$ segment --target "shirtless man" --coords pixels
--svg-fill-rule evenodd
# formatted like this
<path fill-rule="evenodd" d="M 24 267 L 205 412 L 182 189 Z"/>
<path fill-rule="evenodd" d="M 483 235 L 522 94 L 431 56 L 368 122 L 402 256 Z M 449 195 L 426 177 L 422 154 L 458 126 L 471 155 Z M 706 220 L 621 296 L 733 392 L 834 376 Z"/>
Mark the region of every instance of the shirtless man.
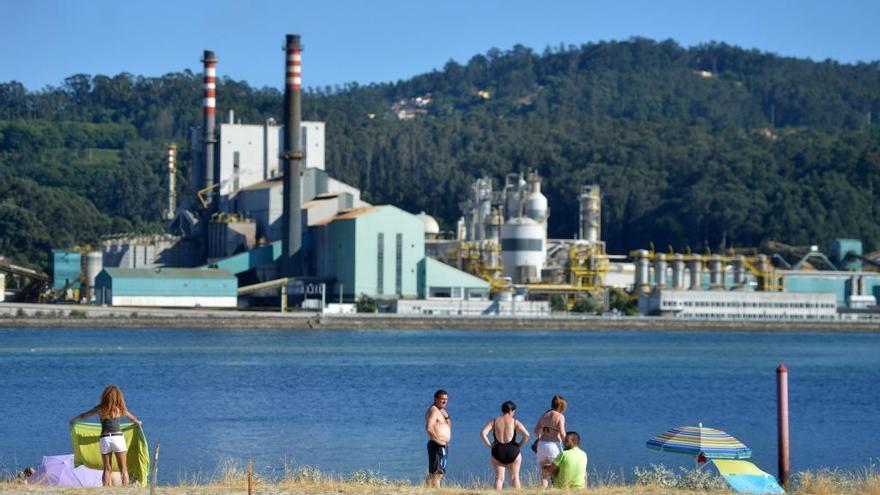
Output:
<path fill-rule="evenodd" d="M 430 487 L 439 488 L 444 474 L 445 474 L 448 451 L 448 445 L 451 438 L 451 420 L 445 408 L 448 401 L 448 393 L 442 389 L 436 391 L 434 395 L 434 403 L 427 409 L 425 417 L 425 427 L 428 438 L 427 448 L 428 452 L 428 475 L 425 483 Z"/>

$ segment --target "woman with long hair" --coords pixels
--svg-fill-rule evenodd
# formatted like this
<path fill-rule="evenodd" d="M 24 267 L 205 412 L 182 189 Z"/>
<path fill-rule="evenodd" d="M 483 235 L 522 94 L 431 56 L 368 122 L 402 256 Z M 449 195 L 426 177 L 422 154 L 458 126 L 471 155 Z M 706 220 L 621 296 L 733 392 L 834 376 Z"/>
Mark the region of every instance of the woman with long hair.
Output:
<path fill-rule="evenodd" d="M 115 453 L 120 471 L 123 485 L 129 485 L 129 476 L 127 468 L 127 446 L 120 425 L 120 418 L 125 417 L 138 425 L 142 423 L 137 417 L 128 410 L 122 391 L 118 386 L 112 384 L 105 387 L 101 395 L 100 403 L 93 408 L 72 418 L 69 422 L 72 427 L 78 420 L 97 415 L 101 421 L 101 432 L 99 444 L 103 465 L 103 473 L 102 482 L 104 486 L 110 486 L 112 482 L 112 457 Z"/>
<path fill-rule="evenodd" d="M 567 407 L 567 402 L 564 397 L 557 395 L 551 399 L 551 408 L 542 415 L 534 429 L 537 439 L 537 451 L 538 465 L 541 470 L 542 487 L 546 488 L 550 486 L 550 479 L 543 467 L 554 462 L 556 458 L 562 451 L 561 444 L 566 436 L 565 425 L 565 418 L 563 414 Z"/>
<path fill-rule="evenodd" d="M 526 444 L 529 438 L 528 430 L 522 423 L 514 418 L 516 407 L 515 403 L 511 401 L 505 401 L 501 407 L 502 415 L 495 418 L 488 422 L 481 431 L 481 438 L 485 445 L 491 448 L 491 462 L 495 476 L 494 488 L 498 491 L 502 489 L 505 477 L 505 471 L 508 469 L 512 486 L 517 489 L 521 488 L 520 478 L 519 474 L 522 458 L 520 451 L 522 446 Z M 488 435 L 491 430 L 494 442 L 489 442 Z M 521 439 L 517 441 L 517 431 L 521 432 Z"/>

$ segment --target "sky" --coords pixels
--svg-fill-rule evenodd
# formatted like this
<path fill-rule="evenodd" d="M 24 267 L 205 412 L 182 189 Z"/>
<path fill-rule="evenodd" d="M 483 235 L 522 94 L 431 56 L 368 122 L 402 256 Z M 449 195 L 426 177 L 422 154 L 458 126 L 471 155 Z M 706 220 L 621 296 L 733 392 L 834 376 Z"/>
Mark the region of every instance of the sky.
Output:
<path fill-rule="evenodd" d="M 687 47 L 714 40 L 789 56 L 850 63 L 880 61 L 880 0 L 727 0 L 609 0 L 605 1 L 545 0 L 362 0 L 281 0 L 147 1 L 107 0 L 0 0 L 0 82 L 19 81 L 31 91 L 62 84 L 65 77 L 76 74 L 111 75 L 126 72 L 136 75 L 157 76 L 188 69 L 200 74 L 203 49 L 216 51 L 218 75 L 243 80 L 256 87 L 281 87 L 284 75 L 283 45 L 286 34 L 302 34 L 304 86 L 321 87 L 349 83 L 393 82 L 443 67 L 451 59 L 464 64 L 473 56 L 495 48 L 506 50 L 518 43 L 540 52 L 549 46 L 575 45 L 606 40 L 624 40 L 637 36 L 660 40 L 672 39 Z"/>

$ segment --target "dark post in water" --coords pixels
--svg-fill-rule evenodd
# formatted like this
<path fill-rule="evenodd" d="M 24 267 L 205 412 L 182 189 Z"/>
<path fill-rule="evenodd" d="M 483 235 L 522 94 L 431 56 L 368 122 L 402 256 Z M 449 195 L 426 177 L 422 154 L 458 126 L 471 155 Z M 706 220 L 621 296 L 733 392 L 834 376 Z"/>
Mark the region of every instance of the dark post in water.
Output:
<path fill-rule="evenodd" d="M 789 487 L 790 460 L 789 453 L 789 436 L 788 401 L 788 371 L 784 364 L 780 364 L 777 369 L 777 394 L 778 416 L 778 460 L 779 482 L 787 492 Z"/>
<path fill-rule="evenodd" d="M 301 51 L 300 35 L 286 35 L 284 130 L 284 149 L 282 153 L 283 173 L 282 254 L 279 267 L 282 276 L 288 277 L 301 275 L 301 247 L 302 239 L 300 179 L 303 155 L 300 136 L 301 118 Z"/>

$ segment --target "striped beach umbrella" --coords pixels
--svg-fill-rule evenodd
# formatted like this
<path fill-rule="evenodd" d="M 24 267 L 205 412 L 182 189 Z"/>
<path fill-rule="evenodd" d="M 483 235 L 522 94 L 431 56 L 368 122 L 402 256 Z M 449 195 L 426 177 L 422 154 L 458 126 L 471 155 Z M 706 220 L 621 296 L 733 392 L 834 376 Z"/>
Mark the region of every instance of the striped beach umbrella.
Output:
<path fill-rule="evenodd" d="M 720 430 L 703 427 L 701 423 L 698 427 L 684 426 L 672 428 L 661 434 L 654 437 L 647 441 L 647 447 L 654 450 L 698 456 L 702 455 L 705 459 L 746 459 L 751 457 L 751 450 L 736 438 Z"/>

